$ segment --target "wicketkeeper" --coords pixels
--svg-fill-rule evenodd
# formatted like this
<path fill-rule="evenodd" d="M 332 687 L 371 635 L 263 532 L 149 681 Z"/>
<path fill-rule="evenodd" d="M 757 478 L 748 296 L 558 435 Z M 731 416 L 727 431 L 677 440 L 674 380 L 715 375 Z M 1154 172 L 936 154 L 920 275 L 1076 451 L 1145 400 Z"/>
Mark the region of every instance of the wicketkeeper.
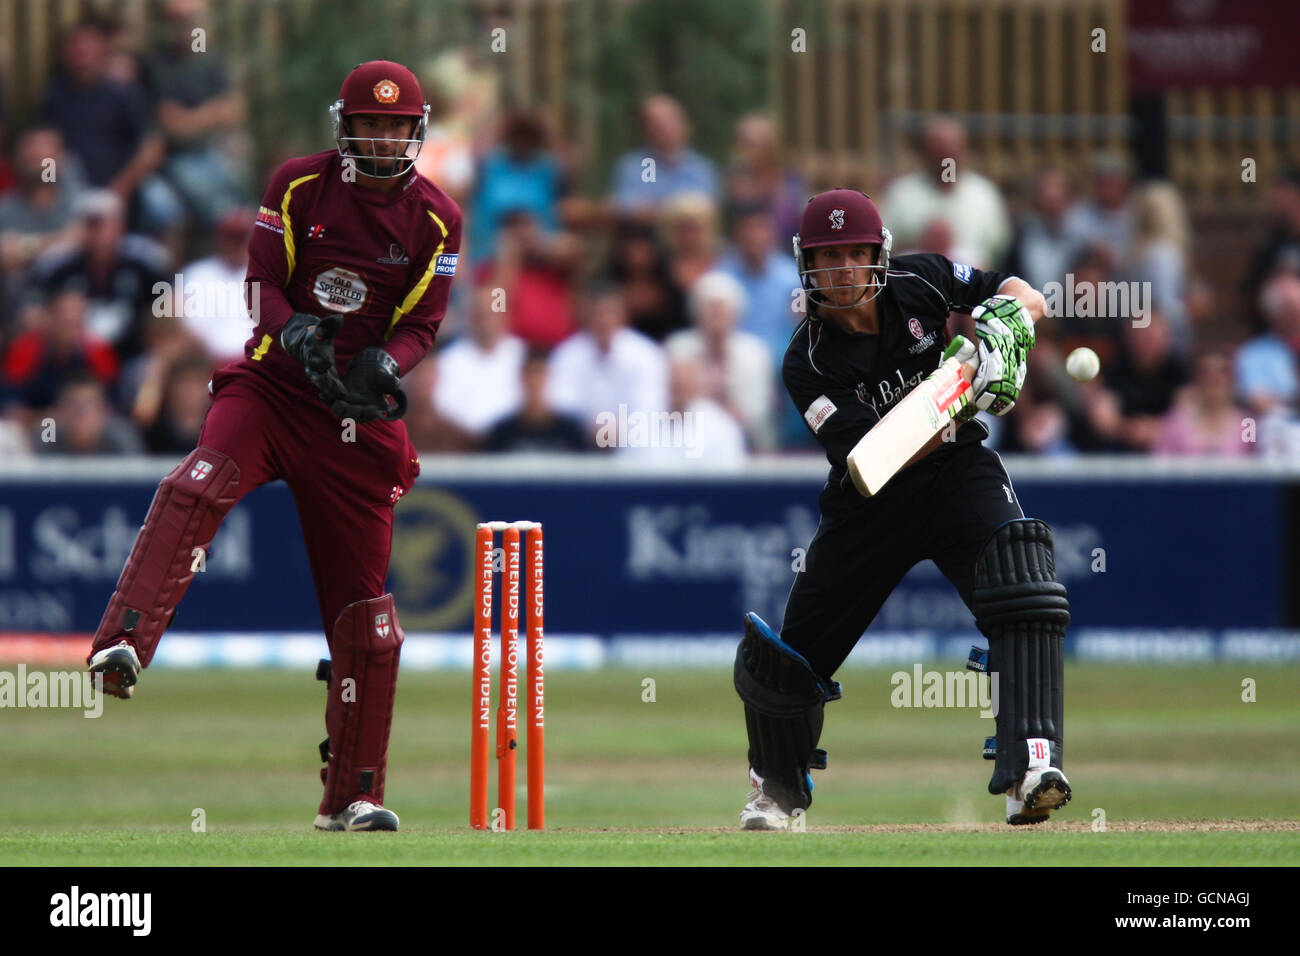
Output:
<path fill-rule="evenodd" d="M 402 631 L 386 581 L 395 504 L 417 478 L 420 464 L 400 417 L 407 404 L 398 380 L 428 354 L 447 304 L 461 239 L 461 214 L 455 202 L 412 168 L 424 138 L 429 108 L 412 71 L 390 61 L 371 61 L 350 72 L 331 111 L 336 149 L 285 162 L 266 191 L 250 245 L 247 293 L 257 323 L 243 359 L 218 370 L 209 386 L 213 396 L 196 449 L 162 481 L 95 636 L 88 667 L 104 675 L 106 691 L 128 699 L 194 575 L 195 557 L 206 551 L 226 513 L 247 493 L 277 478 L 288 483 L 296 501 L 331 659 L 322 663 L 317 676 L 328 683 L 327 740 L 320 745 L 325 791 L 314 826 L 327 830 L 396 830 L 399 817 L 382 805 Z"/>

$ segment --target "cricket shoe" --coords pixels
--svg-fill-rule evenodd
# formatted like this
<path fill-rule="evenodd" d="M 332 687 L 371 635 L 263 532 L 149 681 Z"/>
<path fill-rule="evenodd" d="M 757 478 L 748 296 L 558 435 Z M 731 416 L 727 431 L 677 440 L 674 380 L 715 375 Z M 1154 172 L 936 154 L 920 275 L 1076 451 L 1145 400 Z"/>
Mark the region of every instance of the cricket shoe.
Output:
<path fill-rule="evenodd" d="M 1049 819 L 1051 811 L 1062 808 L 1070 801 L 1072 793 L 1069 783 L 1062 771 L 1056 768 L 1029 769 L 1019 786 L 1008 789 L 1006 794 L 1007 804 L 1007 823 L 1013 825 L 1029 825 L 1041 823 Z"/>
<path fill-rule="evenodd" d="M 379 805 L 359 799 L 340 812 L 332 815 L 317 814 L 314 825 L 317 830 L 330 831 L 394 831 L 398 830 L 399 818 L 395 813 Z"/>
<path fill-rule="evenodd" d="M 750 781 L 754 788 L 748 795 L 747 802 L 739 817 L 743 830 L 785 830 L 789 828 L 790 816 L 777 804 L 775 800 L 764 793 L 762 786 L 762 779 L 750 768 Z"/>
<path fill-rule="evenodd" d="M 89 661 L 88 670 L 91 674 L 101 674 L 103 679 L 103 692 L 124 699 L 131 698 L 141 669 L 141 665 L 134 646 L 127 640 L 123 640 L 118 643 L 101 649 L 93 654 Z"/>

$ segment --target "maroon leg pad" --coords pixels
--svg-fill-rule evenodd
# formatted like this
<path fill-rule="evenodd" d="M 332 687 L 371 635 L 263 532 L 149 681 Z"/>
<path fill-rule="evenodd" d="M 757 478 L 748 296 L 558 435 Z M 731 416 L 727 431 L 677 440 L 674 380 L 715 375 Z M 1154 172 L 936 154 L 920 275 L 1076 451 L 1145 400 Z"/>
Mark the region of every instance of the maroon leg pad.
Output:
<path fill-rule="evenodd" d="M 328 815 L 340 812 L 355 800 L 363 798 L 382 805 L 385 785 L 388 742 L 391 728 L 401 644 L 405 636 L 396 617 L 393 595 L 387 594 L 379 598 L 352 603 L 344 609 L 333 626 L 329 688 L 326 716 L 329 749 L 328 764 L 322 771 L 325 789 L 319 812 Z"/>
<path fill-rule="evenodd" d="M 148 666 L 160 638 L 194 576 L 198 560 L 205 554 L 224 517 L 239 499 L 239 469 L 233 459 L 209 447 L 199 446 L 160 482 L 143 525 L 136 538 L 107 609 L 94 636 L 91 654 L 124 638 L 132 640 L 142 666 Z"/>

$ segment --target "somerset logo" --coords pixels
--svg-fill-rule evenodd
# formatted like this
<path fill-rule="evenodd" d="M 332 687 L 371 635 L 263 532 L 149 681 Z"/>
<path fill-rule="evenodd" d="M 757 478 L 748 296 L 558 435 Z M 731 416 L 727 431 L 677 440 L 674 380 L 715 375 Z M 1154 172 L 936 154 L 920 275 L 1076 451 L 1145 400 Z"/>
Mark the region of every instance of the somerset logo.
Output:
<path fill-rule="evenodd" d="M 923 338 L 924 334 L 924 330 L 921 322 L 915 316 L 908 319 L 908 328 L 912 335 L 918 340 Z"/>
<path fill-rule="evenodd" d="M 841 208 L 832 209 L 828 216 L 831 229 L 837 231 L 842 230 L 845 225 L 845 210 Z"/>
<path fill-rule="evenodd" d="M 77 885 L 73 885 L 68 893 L 56 893 L 51 898 L 50 926 L 74 928 L 83 927 L 130 927 L 134 936 L 148 936 L 151 931 L 151 893 L 82 893 Z"/>

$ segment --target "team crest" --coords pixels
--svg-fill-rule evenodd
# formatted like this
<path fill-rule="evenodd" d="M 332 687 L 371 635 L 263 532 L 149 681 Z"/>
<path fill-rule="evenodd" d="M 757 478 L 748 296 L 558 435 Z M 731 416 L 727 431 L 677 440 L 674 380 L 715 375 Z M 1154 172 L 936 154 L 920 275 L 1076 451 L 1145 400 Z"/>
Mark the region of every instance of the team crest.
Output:
<path fill-rule="evenodd" d="M 386 613 L 381 613 L 376 615 L 374 620 L 375 632 L 380 639 L 385 639 L 389 636 L 390 630 L 389 615 Z"/>
<path fill-rule="evenodd" d="M 191 470 L 190 475 L 191 479 L 195 481 L 201 481 L 205 479 L 212 470 L 212 464 L 204 460 L 199 460 Z"/>
<path fill-rule="evenodd" d="M 842 230 L 845 225 L 845 210 L 842 208 L 835 208 L 829 213 L 829 217 L 830 228 L 837 231 Z"/>
<path fill-rule="evenodd" d="M 377 102 L 390 105 L 396 103 L 400 96 L 400 89 L 394 81 L 385 79 L 376 84 L 373 88 L 372 92 Z"/>
<path fill-rule="evenodd" d="M 910 332 L 917 339 L 923 338 L 924 334 L 924 330 L 922 324 L 916 317 L 911 317 L 908 322 L 908 327 Z"/>

